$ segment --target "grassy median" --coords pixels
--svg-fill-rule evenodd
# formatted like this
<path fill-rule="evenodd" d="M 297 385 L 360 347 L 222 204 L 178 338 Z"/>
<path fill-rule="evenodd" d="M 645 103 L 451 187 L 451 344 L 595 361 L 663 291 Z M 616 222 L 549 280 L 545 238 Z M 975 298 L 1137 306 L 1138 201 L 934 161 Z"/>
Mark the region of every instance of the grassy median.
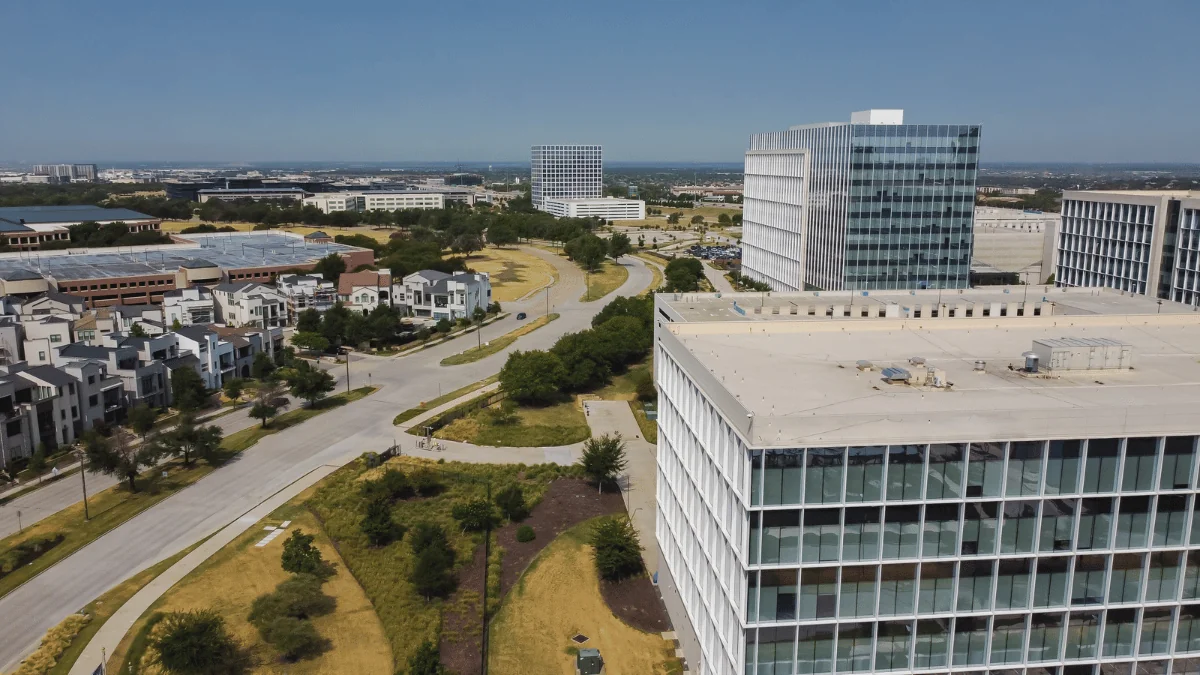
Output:
<path fill-rule="evenodd" d="M 519 338 L 545 325 L 559 317 L 559 313 L 551 313 L 528 323 L 498 338 L 489 341 L 481 346 L 442 359 L 440 363 L 443 366 L 461 365 L 474 362 L 497 353 L 511 345 Z"/>
<path fill-rule="evenodd" d="M 589 302 L 601 299 L 619 288 L 628 278 L 629 272 L 627 268 L 611 261 L 604 261 L 599 270 L 585 275 L 587 286 L 584 293 L 580 298 L 580 302 Z"/>
<path fill-rule="evenodd" d="M 497 381 L 497 376 L 492 376 L 439 396 L 431 400 L 400 413 L 394 417 L 393 424 L 397 426 L 431 410 L 472 392 L 476 391 Z"/>

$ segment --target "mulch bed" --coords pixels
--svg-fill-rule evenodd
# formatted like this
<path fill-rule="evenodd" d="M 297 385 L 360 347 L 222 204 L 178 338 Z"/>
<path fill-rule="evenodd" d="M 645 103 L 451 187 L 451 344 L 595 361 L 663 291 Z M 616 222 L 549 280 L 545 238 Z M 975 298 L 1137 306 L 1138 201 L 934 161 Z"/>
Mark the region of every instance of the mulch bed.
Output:
<path fill-rule="evenodd" d="M 499 544 L 504 550 L 500 575 L 501 597 L 513 586 L 536 555 L 560 534 L 578 523 L 598 516 L 624 512 L 624 503 L 618 493 L 597 494 L 595 487 L 579 479 L 558 479 L 551 483 L 542 499 L 523 522 L 506 526 L 494 531 Z M 481 607 L 484 559 L 483 546 L 478 546 L 471 563 L 458 572 L 459 588 L 447 601 L 442 617 L 441 662 L 450 670 L 460 675 L 480 675 Z M 516 542 L 516 529 L 522 525 L 530 525 L 535 531 L 536 537 L 532 542 Z M 656 607 L 660 604 L 647 578 L 648 597 Z M 639 627 L 622 612 L 614 612 L 620 617 Z"/>
<path fill-rule="evenodd" d="M 623 621 L 629 625 L 649 633 L 659 633 L 671 630 L 671 624 L 664 605 L 659 596 L 656 588 L 647 574 L 617 582 L 601 581 L 600 586 L 602 595 L 610 610 Z"/>

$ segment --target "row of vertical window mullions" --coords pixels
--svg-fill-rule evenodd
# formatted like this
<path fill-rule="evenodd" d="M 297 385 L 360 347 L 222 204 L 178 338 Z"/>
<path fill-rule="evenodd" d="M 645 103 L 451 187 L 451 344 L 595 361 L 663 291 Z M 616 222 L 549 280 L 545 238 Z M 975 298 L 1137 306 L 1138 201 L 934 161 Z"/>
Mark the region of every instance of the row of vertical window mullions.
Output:
<path fill-rule="evenodd" d="M 1095 440 L 1014 442 L 882 446 L 752 451 L 750 484 L 751 506 L 955 499 L 977 497 L 1016 498 L 1049 495 L 1185 490 L 1196 484 L 1195 436 Z"/>
<path fill-rule="evenodd" d="M 1173 607 L 1112 609 L 1105 612 L 1060 612 L 971 617 L 941 620 L 858 622 L 848 624 L 750 628 L 746 630 L 745 672 L 749 675 L 778 675 L 879 670 L 920 670 L 962 666 L 1048 664 L 1068 665 L 1079 660 L 1104 661 L 1146 656 L 1167 657 L 1200 650 L 1200 608 L 1181 610 L 1178 621 Z"/>
<path fill-rule="evenodd" d="M 1102 550 L 1175 549 L 1200 545 L 1200 519 L 1193 515 L 1200 502 L 1196 495 L 1168 494 L 1155 496 L 1133 496 L 898 506 L 877 507 L 778 509 L 751 512 L 747 556 L 750 565 L 778 565 L 928 558 L 946 559 L 973 556 L 992 556 L 1001 555 Z"/>
<path fill-rule="evenodd" d="M 964 561 L 960 563 L 939 562 L 791 569 L 767 569 L 749 572 L 746 588 L 746 619 L 748 623 L 854 621 L 872 617 L 933 616 L 952 614 L 1125 606 L 1135 603 L 1161 603 L 1200 600 L 1200 557 L 1194 549 L 1188 559 L 1179 552 L 1050 557 L 1037 559 Z"/>

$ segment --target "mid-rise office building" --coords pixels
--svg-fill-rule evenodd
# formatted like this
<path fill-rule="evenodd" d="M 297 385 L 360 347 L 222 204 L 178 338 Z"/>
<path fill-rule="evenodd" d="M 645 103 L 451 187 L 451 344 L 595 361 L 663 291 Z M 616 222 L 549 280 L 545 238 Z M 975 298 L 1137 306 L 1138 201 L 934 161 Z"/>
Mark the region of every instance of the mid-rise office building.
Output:
<path fill-rule="evenodd" d="M 93 164 L 42 164 L 33 166 L 33 175 L 48 176 L 63 182 L 69 182 L 73 180 L 86 181 L 94 181 L 97 176 L 97 166 Z"/>
<path fill-rule="evenodd" d="M 655 380 L 658 388 L 657 505 L 658 582 L 692 672 L 719 675 L 870 672 L 1055 675 L 1194 673 L 1200 666 L 1200 528 L 1197 445 L 1200 434 L 1200 315 L 1185 306 L 1107 290 L 1017 286 L 954 291 L 656 295 Z"/>
<path fill-rule="evenodd" d="M 1061 218 L 1056 238 L 1056 284 L 1065 287 L 1104 287 L 1195 305 L 1200 301 L 1200 193 L 1184 191 L 1064 191 Z"/>
<path fill-rule="evenodd" d="M 871 110 L 853 113 L 850 122 L 806 125 L 752 136 L 746 158 L 744 203 L 743 272 L 780 290 L 967 288 L 969 281 L 973 213 L 980 135 L 980 125 L 904 124 L 902 110 Z"/>
<path fill-rule="evenodd" d="M 631 220 L 644 220 L 646 216 L 645 202 L 640 200 L 607 197 L 584 199 L 544 199 L 544 211 L 559 217 L 582 218 L 597 218 L 610 221 Z"/>
<path fill-rule="evenodd" d="M 595 199 L 603 196 L 603 170 L 602 147 L 598 145 L 536 145 L 531 147 L 531 198 L 534 208 L 547 211 L 546 201 L 553 199 Z"/>

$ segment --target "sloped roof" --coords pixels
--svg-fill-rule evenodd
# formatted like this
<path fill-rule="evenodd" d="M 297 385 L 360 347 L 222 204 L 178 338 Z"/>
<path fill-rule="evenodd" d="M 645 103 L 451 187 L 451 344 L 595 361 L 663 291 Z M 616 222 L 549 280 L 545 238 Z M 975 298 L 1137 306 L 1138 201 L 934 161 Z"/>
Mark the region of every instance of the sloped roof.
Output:
<path fill-rule="evenodd" d="M 191 325 L 189 326 L 184 326 L 174 331 L 176 333 L 184 336 L 195 341 L 207 341 L 207 334 L 216 334 L 209 327 L 202 325 Z"/>
<path fill-rule="evenodd" d="M 41 365 L 31 367 L 24 371 L 20 371 L 17 375 L 27 374 L 35 377 L 52 385 L 64 387 L 75 381 L 73 377 L 51 366 L 45 365 Z"/>
<path fill-rule="evenodd" d="M 0 271 L 0 279 L 10 281 L 39 280 L 44 278 L 39 274 L 29 269 L 16 269 L 12 270 Z"/>
<path fill-rule="evenodd" d="M 363 271 L 359 272 L 344 273 L 339 277 L 338 286 L 338 293 L 344 295 L 350 295 L 355 287 L 389 287 L 391 284 L 391 274 L 381 274 L 376 271 Z"/>
<path fill-rule="evenodd" d="M 0 219 L 19 224 L 23 220 L 27 223 L 45 224 L 50 223 L 72 223 L 90 221 L 120 221 L 159 220 L 155 217 L 125 208 L 107 208 L 91 205 L 56 205 L 46 206 L 0 207 Z"/>
<path fill-rule="evenodd" d="M 318 230 L 304 235 L 304 239 L 330 238 L 330 236 L 322 231 Z"/>

